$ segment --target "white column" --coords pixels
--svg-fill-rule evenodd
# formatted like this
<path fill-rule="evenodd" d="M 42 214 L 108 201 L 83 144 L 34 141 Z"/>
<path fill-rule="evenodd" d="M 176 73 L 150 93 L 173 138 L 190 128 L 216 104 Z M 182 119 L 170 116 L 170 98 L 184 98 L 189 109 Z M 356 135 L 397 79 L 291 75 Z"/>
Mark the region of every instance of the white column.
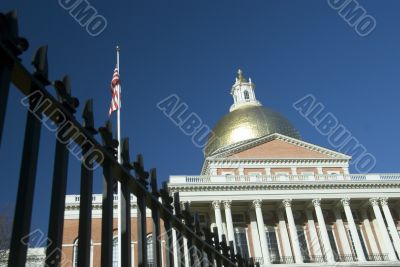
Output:
<path fill-rule="evenodd" d="M 131 265 L 132 267 L 136 266 L 135 263 L 135 244 L 133 241 L 131 244 Z"/>
<path fill-rule="evenodd" d="M 376 242 L 375 237 L 372 230 L 370 221 L 369 220 L 366 209 L 362 209 L 360 212 L 366 234 L 368 238 L 368 242 L 370 246 L 372 254 L 379 254 L 379 250 Z"/>
<path fill-rule="evenodd" d="M 286 199 L 282 201 L 283 205 L 285 208 L 287 220 L 288 220 L 289 230 L 291 238 L 293 249 L 296 264 L 297 263 L 303 263 L 303 260 L 299 243 L 298 234 L 297 236 L 297 231 L 293 215 L 291 207 L 291 201 L 290 199 Z"/>
<path fill-rule="evenodd" d="M 323 170 L 322 167 L 317 167 L 317 174 L 322 175 L 323 174 Z"/>
<path fill-rule="evenodd" d="M 185 266 L 186 267 L 190 267 L 189 256 L 189 251 L 188 247 L 187 238 L 183 237 L 184 252 Z"/>
<path fill-rule="evenodd" d="M 373 224 L 374 234 L 376 235 L 376 239 L 375 239 L 377 244 L 379 248 L 379 253 L 386 253 L 385 246 L 383 239 L 381 235 L 381 233 L 379 229 L 379 225 L 377 220 L 374 214 L 372 219 L 371 217 L 372 226 Z"/>
<path fill-rule="evenodd" d="M 296 167 L 292 167 L 291 169 L 292 175 L 297 175 L 297 168 Z"/>
<path fill-rule="evenodd" d="M 222 240 L 222 234 L 224 233 L 223 231 L 222 218 L 220 206 L 220 201 L 218 200 L 212 202 L 212 205 L 214 209 L 215 215 L 215 222 L 217 226 L 219 238 L 219 240 Z"/>
<path fill-rule="evenodd" d="M 261 243 L 260 244 L 259 231 L 257 226 L 257 222 L 255 212 L 252 210 L 249 211 L 250 217 L 250 222 L 252 238 L 253 243 L 253 247 L 254 253 L 256 258 L 262 258 Z"/>
<path fill-rule="evenodd" d="M 350 206 L 350 199 L 348 198 L 344 198 L 340 200 L 342 204 L 344 208 L 344 209 L 351 235 L 357 255 L 358 262 L 359 261 L 366 261 L 366 260 L 362 247 L 360 238 L 358 234 L 357 228 L 355 224 L 354 220 Z"/>
<path fill-rule="evenodd" d="M 282 244 L 283 246 L 284 256 L 288 256 L 290 257 L 294 256 L 292 254 L 289 236 L 287 230 L 286 223 L 283 212 L 280 209 L 278 212 L 279 228 Z"/>
<path fill-rule="evenodd" d="M 335 262 L 333 252 L 331 247 L 327 230 L 323 215 L 322 210 L 320 206 L 321 204 L 321 200 L 319 199 L 313 199 L 312 202 L 315 208 L 316 215 L 320 231 L 321 238 L 323 243 L 324 251 L 328 262 Z"/>
<path fill-rule="evenodd" d="M 384 215 L 386 219 L 387 224 L 393 241 L 394 246 L 398 255 L 400 255 L 400 240 L 399 235 L 397 231 L 397 229 L 394 223 L 394 221 L 389 208 L 388 205 L 388 198 L 381 198 L 380 201 Z"/>
<path fill-rule="evenodd" d="M 161 240 L 161 267 L 165 267 L 166 266 L 166 262 L 164 260 L 164 254 L 166 250 L 166 242 L 165 240 Z"/>
<path fill-rule="evenodd" d="M 228 235 L 227 237 L 228 243 L 229 246 L 229 241 L 233 241 L 235 253 L 236 253 L 236 247 L 234 234 L 234 230 L 232 217 L 231 210 L 231 202 L 233 201 L 227 200 L 225 201 L 224 202 L 224 206 L 227 229 Z"/>
<path fill-rule="evenodd" d="M 318 234 L 316 229 L 314 220 L 313 215 L 311 210 L 306 210 L 306 213 L 307 223 L 309 231 L 311 242 L 310 246 L 315 256 L 321 256 L 322 254 L 321 247 L 319 241 Z"/>
<path fill-rule="evenodd" d="M 244 168 L 238 168 L 239 175 L 244 175 Z"/>
<path fill-rule="evenodd" d="M 172 229 L 173 246 L 174 262 L 174 267 L 180 267 L 179 264 L 178 259 L 177 261 L 178 257 L 178 253 L 179 247 L 177 241 L 177 237 L 176 230 L 174 229 Z"/>
<path fill-rule="evenodd" d="M 262 211 L 261 208 L 261 200 L 254 200 L 253 203 L 254 208 L 256 213 L 257 225 L 258 227 L 260 240 L 263 257 L 264 262 L 264 266 L 270 263 L 270 258 L 267 241 L 265 228 Z"/>
<path fill-rule="evenodd" d="M 369 200 L 371 204 L 374 211 L 375 217 L 377 221 L 379 230 L 381 234 L 382 241 L 381 243 L 383 246 L 385 250 L 388 254 L 389 260 L 393 261 L 397 261 L 397 256 L 396 258 L 395 252 L 391 243 L 391 241 L 389 235 L 387 231 L 386 226 L 381 213 L 379 206 L 379 202 L 378 198 L 372 198 Z"/>
<path fill-rule="evenodd" d="M 265 170 L 265 174 L 267 175 L 271 175 L 271 168 L 270 167 L 266 167 Z"/>
<path fill-rule="evenodd" d="M 340 242 L 342 246 L 344 254 L 352 254 L 352 252 L 345 228 L 343 222 L 341 215 L 341 213 L 339 209 L 334 209 L 335 218 L 336 220 L 336 224 L 340 240 Z"/>

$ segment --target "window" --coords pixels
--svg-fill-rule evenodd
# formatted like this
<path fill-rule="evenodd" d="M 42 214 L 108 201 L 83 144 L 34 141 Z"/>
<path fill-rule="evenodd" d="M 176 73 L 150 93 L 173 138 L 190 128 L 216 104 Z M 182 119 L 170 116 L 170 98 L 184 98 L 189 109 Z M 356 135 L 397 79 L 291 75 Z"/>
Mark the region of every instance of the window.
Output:
<path fill-rule="evenodd" d="M 222 174 L 220 175 L 230 176 L 234 175 L 234 172 L 225 171 L 220 173 Z"/>
<path fill-rule="evenodd" d="M 276 261 L 280 259 L 280 256 L 278 242 L 276 233 L 274 227 L 267 227 L 266 230 L 266 234 L 268 246 L 268 248 L 271 259 L 272 262 Z"/>
<path fill-rule="evenodd" d="M 199 214 L 198 217 L 200 225 L 201 224 L 206 223 L 206 215 L 204 214 Z"/>
<path fill-rule="evenodd" d="M 250 96 L 249 98 L 249 92 L 248 91 L 244 91 L 244 96 L 245 100 L 249 100 Z"/>
<path fill-rule="evenodd" d="M 309 252 L 308 250 L 307 243 L 305 235 L 305 232 L 302 226 L 296 226 L 297 230 L 298 239 L 302 256 L 305 261 L 309 260 L 310 258 Z"/>
<path fill-rule="evenodd" d="M 389 227 L 387 227 L 387 232 L 388 230 L 390 240 L 393 246 L 394 246 L 393 238 L 390 231 Z M 396 256 L 399 260 L 399 256 L 396 250 L 395 251 Z M 385 222 L 386 224 L 386 219 Z M 398 232 L 399 234 L 399 229 Z"/>
<path fill-rule="evenodd" d="M 248 175 L 253 177 L 257 177 L 261 175 L 261 172 L 249 172 Z"/>
<path fill-rule="evenodd" d="M 73 267 L 79 266 L 77 265 L 78 261 L 78 239 L 76 239 L 73 245 Z"/>
<path fill-rule="evenodd" d="M 328 233 L 329 240 L 333 253 L 335 256 L 339 254 L 337 248 L 335 238 L 333 232 L 332 227 L 331 227 L 327 229 L 327 233 Z M 325 253 L 326 255 L 326 252 Z"/>
<path fill-rule="evenodd" d="M 357 231 L 360 238 L 360 240 L 363 252 L 366 257 L 368 254 L 368 252 L 366 248 L 364 237 L 362 234 L 361 230 L 358 227 Z"/>
<path fill-rule="evenodd" d="M 365 256 L 369 255 L 368 254 L 365 244 L 364 239 L 362 233 L 359 228 L 358 226 L 357 228 L 357 233 L 360 240 L 362 249 Z M 351 242 L 352 249 L 355 256 L 357 256 L 356 248 L 355 247 L 353 238 L 350 230 L 347 225 L 346 229 Z"/>
<path fill-rule="evenodd" d="M 248 259 L 249 257 L 249 253 L 247 239 L 246 229 L 242 227 L 238 227 L 236 228 L 235 229 L 235 241 L 238 253 L 242 254 L 241 255 L 244 259 Z"/>
<path fill-rule="evenodd" d="M 73 256 L 72 267 L 77 267 L 78 265 L 78 238 L 74 241 L 73 246 Z M 90 266 L 93 266 L 93 245 L 91 241 L 90 256 Z"/>
<path fill-rule="evenodd" d="M 152 267 L 154 266 L 153 249 L 153 243 L 152 234 L 149 234 L 146 239 L 147 247 L 147 251 L 148 267 Z"/>
<path fill-rule="evenodd" d="M 114 267 L 118 267 L 118 237 L 114 237 L 113 240 L 113 247 L 112 262 L 112 266 Z"/>
<path fill-rule="evenodd" d="M 232 214 L 232 219 L 233 223 L 237 224 L 241 224 L 245 223 L 245 221 L 244 214 L 234 214 L 236 213 Z"/>

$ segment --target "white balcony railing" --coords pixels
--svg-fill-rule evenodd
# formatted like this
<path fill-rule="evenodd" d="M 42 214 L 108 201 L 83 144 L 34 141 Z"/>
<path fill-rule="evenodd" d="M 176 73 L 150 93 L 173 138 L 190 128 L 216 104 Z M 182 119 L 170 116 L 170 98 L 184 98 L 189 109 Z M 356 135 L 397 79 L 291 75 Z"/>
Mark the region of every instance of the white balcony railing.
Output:
<path fill-rule="evenodd" d="M 312 181 L 316 182 L 321 181 L 387 181 L 396 180 L 400 181 L 400 173 L 384 173 L 380 174 L 359 174 L 337 175 L 324 174 L 306 175 L 220 175 L 188 176 L 170 176 L 170 184 L 192 184 L 225 183 L 246 183 L 281 182 Z"/>

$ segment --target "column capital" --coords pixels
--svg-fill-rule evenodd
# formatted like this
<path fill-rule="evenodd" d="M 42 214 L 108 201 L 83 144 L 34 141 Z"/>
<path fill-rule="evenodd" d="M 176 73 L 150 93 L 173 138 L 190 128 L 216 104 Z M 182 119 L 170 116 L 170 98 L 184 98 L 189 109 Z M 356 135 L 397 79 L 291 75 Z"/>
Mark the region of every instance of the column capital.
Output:
<path fill-rule="evenodd" d="M 226 209 L 230 209 L 231 207 L 232 201 L 230 200 L 224 200 L 223 202 L 225 210 Z"/>
<path fill-rule="evenodd" d="M 340 200 L 341 204 L 345 207 L 346 206 L 350 206 L 350 198 L 346 197 L 344 198 L 343 198 Z"/>
<path fill-rule="evenodd" d="M 371 205 L 371 206 L 375 207 L 373 206 L 378 206 L 379 204 L 379 199 L 377 198 L 370 198 L 369 201 Z"/>
<path fill-rule="evenodd" d="M 319 198 L 314 199 L 312 201 L 312 205 L 313 203 L 314 207 L 320 207 L 321 203 L 321 199 Z"/>
<path fill-rule="evenodd" d="M 257 200 L 253 200 L 252 204 L 254 208 L 261 208 L 262 202 L 262 200 L 260 199 L 255 199 Z"/>
<path fill-rule="evenodd" d="M 382 197 L 379 199 L 380 201 L 381 206 L 387 206 L 388 204 L 388 197 Z"/>
<path fill-rule="evenodd" d="M 212 207 L 215 209 L 220 209 L 220 207 L 221 201 L 219 200 L 214 200 L 212 203 Z"/>
<path fill-rule="evenodd" d="M 287 207 L 291 207 L 292 200 L 290 199 L 284 199 L 282 202 L 283 206 L 286 208 Z"/>

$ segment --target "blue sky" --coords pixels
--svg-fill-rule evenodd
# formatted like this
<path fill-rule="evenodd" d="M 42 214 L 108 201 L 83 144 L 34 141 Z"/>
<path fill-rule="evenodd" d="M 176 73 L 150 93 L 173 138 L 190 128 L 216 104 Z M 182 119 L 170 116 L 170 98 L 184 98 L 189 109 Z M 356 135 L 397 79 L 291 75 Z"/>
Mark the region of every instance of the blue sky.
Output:
<path fill-rule="evenodd" d="M 30 47 L 22 58 L 28 68 L 34 50 L 42 44 L 49 44 L 50 79 L 60 79 L 65 73 L 71 76 L 73 94 L 82 101 L 93 97 L 96 126 L 102 125 L 106 119 L 110 101 L 109 85 L 115 63 L 115 44 L 121 46 L 121 80 L 123 88 L 122 135 L 130 137 L 131 154 L 143 153 L 146 168 L 157 167 L 160 180 L 165 181 L 172 174 L 199 174 L 204 154 L 155 105 L 170 94 L 176 94 L 189 106 L 189 110 L 198 114 L 204 123 L 212 127 L 227 112 L 233 100 L 229 93 L 238 67 L 257 84 L 256 95 L 263 104 L 284 114 L 296 127 L 306 141 L 330 148 L 327 138 L 318 133 L 291 105 L 300 98 L 311 93 L 346 126 L 378 161 L 373 172 L 400 172 L 398 153 L 400 146 L 398 134 L 400 127 L 397 122 L 400 76 L 399 1 L 393 0 L 380 1 L 366 0 L 359 2 L 377 22 L 376 28 L 369 36 L 361 37 L 323 0 L 260 0 L 240 1 L 236 0 L 168 1 L 89 1 L 108 22 L 105 32 L 94 38 L 61 7 L 57 1 L 39 1 L 6 0 L 0 2 L 0 11 L 17 9 L 20 17 L 20 35 L 29 39 Z M 5 131 L 0 154 L 2 177 L 0 184 L 0 206 L 13 205 L 17 186 L 26 111 L 19 103 L 22 96 L 15 90 L 11 90 Z M 43 128 L 34 209 L 33 228 L 46 229 L 47 223 L 55 141 L 52 134 Z M 79 162 L 71 157 L 67 193 L 79 193 Z M 101 193 L 100 172 L 95 173 L 95 191 Z M 77 114 L 80 119 L 82 104 Z"/>

